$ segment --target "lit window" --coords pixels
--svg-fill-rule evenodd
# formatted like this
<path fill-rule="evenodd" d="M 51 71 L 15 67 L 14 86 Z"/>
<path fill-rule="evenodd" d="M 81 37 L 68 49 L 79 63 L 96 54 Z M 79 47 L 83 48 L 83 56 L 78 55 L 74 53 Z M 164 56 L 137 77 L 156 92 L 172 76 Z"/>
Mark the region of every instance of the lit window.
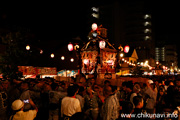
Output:
<path fill-rule="evenodd" d="M 149 22 L 145 22 L 144 25 L 145 26 L 151 25 L 151 23 Z"/>
<path fill-rule="evenodd" d="M 145 40 L 149 40 L 151 38 L 149 36 L 145 36 Z"/>
<path fill-rule="evenodd" d="M 148 14 L 147 13 L 144 17 L 144 19 L 147 19 L 152 17 Z"/>
<path fill-rule="evenodd" d="M 100 11 L 99 10 L 99 8 L 93 7 L 91 9 L 96 12 Z"/>
<path fill-rule="evenodd" d="M 144 33 L 145 32 L 146 33 L 150 33 L 152 31 L 149 29 L 145 29 Z"/>
<path fill-rule="evenodd" d="M 99 15 L 95 13 L 92 13 L 92 16 L 95 18 L 99 18 Z"/>

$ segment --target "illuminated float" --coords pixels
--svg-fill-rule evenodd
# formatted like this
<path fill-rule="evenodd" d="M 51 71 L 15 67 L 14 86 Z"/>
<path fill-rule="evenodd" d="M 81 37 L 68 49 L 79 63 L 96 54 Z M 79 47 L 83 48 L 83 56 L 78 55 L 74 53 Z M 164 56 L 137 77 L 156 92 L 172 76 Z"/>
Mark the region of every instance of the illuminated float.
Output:
<path fill-rule="evenodd" d="M 92 24 L 92 29 L 88 36 L 89 37 L 89 41 L 82 47 L 81 52 L 82 66 L 81 70 L 83 74 L 85 74 L 88 78 L 93 77 L 97 80 L 97 79 L 99 80 L 110 79 L 108 80 L 116 79 L 115 69 L 116 65 L 116 59 L 117 51 L 109 42 L 107 38 L 107 29 L 103 28 L 102 27 L 102 26 L 97 27 L 97 24 L 93 23 L 95 24 Z"/>

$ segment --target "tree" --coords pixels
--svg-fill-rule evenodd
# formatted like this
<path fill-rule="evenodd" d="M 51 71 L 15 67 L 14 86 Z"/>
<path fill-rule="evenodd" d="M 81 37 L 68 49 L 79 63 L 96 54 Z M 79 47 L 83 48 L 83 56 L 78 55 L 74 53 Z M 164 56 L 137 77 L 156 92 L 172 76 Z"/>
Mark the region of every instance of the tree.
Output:
<path fill-rule="evenodd" d="M 23 65 L 27 65 L 28 63 L 28 59 L 29 57 L 25 48 L 25 41 L 27 38 L 26 34 L 25 33 L 15 32 L 11 32 L 5 35 L 6 36 L 1 36 L 2 42 L 2 43 L 6 45 L 6 49 L 5 53 L 2 57 L 2 61 L 3 65 L 2 64 L 1 68 L 3 75 L 4 78 L 8 78 L 12 80 L 12 79 L 16 78 L 17 79 L 22 77 L 22 75 L 18 70 L 18 66 Z"/>

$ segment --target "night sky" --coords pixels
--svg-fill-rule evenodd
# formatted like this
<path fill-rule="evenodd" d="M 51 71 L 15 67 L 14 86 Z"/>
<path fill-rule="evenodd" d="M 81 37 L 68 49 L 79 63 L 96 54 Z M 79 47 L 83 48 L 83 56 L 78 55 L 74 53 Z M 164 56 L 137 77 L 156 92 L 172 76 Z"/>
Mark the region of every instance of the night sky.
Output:
<path fill-rule="evenodd" d="M 87 26 L 88 11 L 91 5 L 110 4 L 106 1 L 100 0 L 85 0 L 83 1 L 69 1 L 65 2 L 57 1 L 56 2 L 50 1 L 37 2 L 29 1 L 9 3 L 1 3 L 0 7 L 1 23 L 5 24 L 18 25 L 30 28 L 32 32 L 36 34 L 37 39 L 41 41 L 50 41 L 55 40 L 62 41 L 68 38 L 79 36 L 85 39 L 88 33 L 92 26 Z M 176 43 L 180 40 L 179 35 L 180 22 L 179 13 L 180 9 L 178 1 L 155 1 L 157 2 L 151 0 L 149 7 L 152 11 L 154 32 L 155 34 L 156 40 L 162 39 Z"/>

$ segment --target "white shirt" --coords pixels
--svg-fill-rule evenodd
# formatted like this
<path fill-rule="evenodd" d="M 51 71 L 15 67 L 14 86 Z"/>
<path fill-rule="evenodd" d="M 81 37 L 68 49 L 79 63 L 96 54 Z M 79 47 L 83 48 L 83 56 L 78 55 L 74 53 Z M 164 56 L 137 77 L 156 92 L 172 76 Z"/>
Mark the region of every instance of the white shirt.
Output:
<path fill-rule="evenodd" d="M 77 98 L 71 97 L 65 97 L 62 99 L 61 106 L 61 115 L 63 118 L 63 114 L 67 116 L 71 116 L 76 113 L 79 112 L 81 112 L 81 107 L 80 102 Z"/>

